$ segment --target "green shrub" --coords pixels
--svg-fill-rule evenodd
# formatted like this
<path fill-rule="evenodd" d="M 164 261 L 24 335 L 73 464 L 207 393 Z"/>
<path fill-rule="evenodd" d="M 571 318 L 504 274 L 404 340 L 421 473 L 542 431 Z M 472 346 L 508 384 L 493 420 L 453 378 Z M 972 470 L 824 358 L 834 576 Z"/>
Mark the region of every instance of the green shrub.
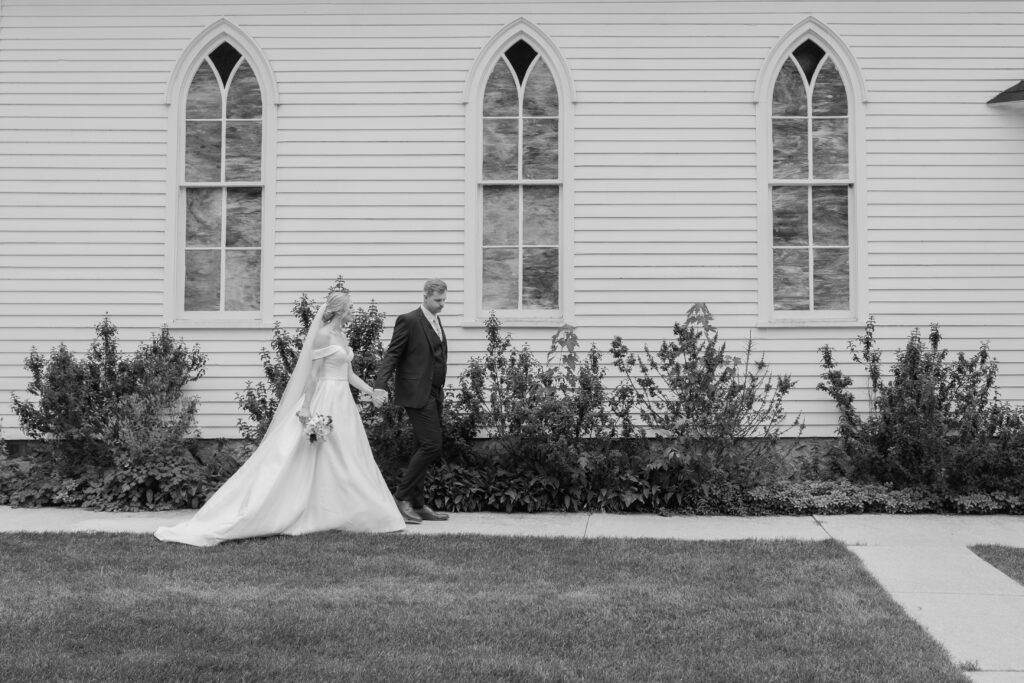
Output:
<path fill-rule="evenodd" d="M 615 434 L 613 420 L 607 409 L 603 383 L 605 376 L 600 354 L 594 345 L 582 359 L 578 355 L 579 340 L 572 326 L 564 325 L 553 335 L 546 365 L 537 360 L 527 344 L 514 349 L 510 335 L 501 333 L 501 321 L 492 312 L 485 324 L 487 348 L 484 356 L 471 358 L 459 379 L 455 410 L 487 438 L 492 447 L 503 453 L 527 459 L 543 460 L 562 455 L 576 456 L 594 449 L 607 448 Z"/>
<path fill-rule="evenodd" d="M 583 358 L 578 354 L 579 342 L 574 329 L 565 325 L 553 335 L 546 365 L 539 362 L 527 345 L 516 349 L 493 313 L 485 326 L 488 344 L 485 356 L 471 358 L 460 378 L 455 410 L 488 440 L 458 462 L 446 462 L 428 475 L 427 486 L 433 504 L 447 509 L 521 511 L 560 510 L 739 512 L 747 509 L 743 491 L 773 478 L 782 466 L 776 443 L 788 429 L 780 402 L 792 386 L 788 377 L 772 378 L 763 360 L 753 361 L 749 343 L 745 360 L 726 355 L 704 306 L 694 306 L 684 324 L 675 326 L 676 341 L 664 343 L 659 354 L 632 355 L 617 337 L 611 351 L 626 380 L 609 392 L 601 355 L 593 345 Z M 662 448 L 647 449 L 649 431 L 659 438 Z M 803 429 L 798 419 L 792 428 Z"/>
<path fill-rule="evenodd" d="M 0 489 L 0 501 L 16 504 L 61 504 L 120 509 L 151 509 L 200 505 L 216 486 L 217 478 L 190 450 L 199 434 L 195 425 L 199 399 L 184 395 L 185 385 L 204 376 L 206 355 L 173 339 L 165 326 L 132 355 L 119 353 L 116 326 L 107 318 L 95 327 L 97 335 L 86 354 L 79 359 L 62 344 L 47 357 L 33 349 L 24 364 L 32 376 L 27 391 L 37 402 L 13 397 L 11 401 L 24 433 L 38 442 L 38 447 L 31 450 L 27 468 L 16 468 Z"/>
<path fill-rule="evenodd" d="M 615 364 L 626 379 L 614 393 L 614 411 L 625 425 L 623 433 L 645 432 L 659 440 L 666 458 L 679 460 L 680 467 L 664 467 L 686 478 L 694 488 L 727 490 L 726 482 L 743 489 L 774 479 L 781 471 L 783 462 L 777 448 L 779 440 L 792 429 L 799 435 L 804 427 L 799 416 L 789 424 L 782 402 L 793 386 L 789 375 L 773 376 L 763 358 L 754 359 L 752 341 L 748 340 L 743 357 L 728 355 L 704 303 L 691 306 L 684 322 L 673 325 L 675 340 L 663 341 L 656 354 L 645 346 L 643 354 L 633 354 L 618 336 L 613 341 L 611 351 Z M 642 425 L 631 424 L 637 415 Z"/>
<path fill-rule="evenodd" d="M 509 477 L 502 492 L 494 494 L 504 509 L 547 509 L 553 496 L 561 496 L 569 510 L 588 507 L 588 462 L 606 457 L 615 442 L 614 416 L 608 411 L 601 355 L 594 345 L 582 358 L 577 351 L 580 343 L 573 327 L 565 325 L 553 334 L 546 365 L 537 360 L 527 344 L 515 349 L 510 335 L 502 333 L 500 320 L 492 313 L 484 326 L 488 344 L 485 355 L 471 358 L 459 379 L 458 389 L 454 391 L 453 421 L 463 436 L 478 434 L 487 438 L 474 465 L 486 469 L 492 477 Z"/>
<path fill-rule="evenodd" d="M 868 416 L 863 418 L 856 406 L 852 378 L 841 371 L 829 346 L 821 348 L 823 372 L 818 387 L 832 397 L 839 410 L 837 468 L 853 480 L 889 483 L 898 488 L 917 487 L 943 496 L 998 491 L 1024 494 L 1024 410 L 999 401 L 996 385 L 998 368 L 985 343 L 973 357 L 960 352 L 954 360 L 949 360 L 947 350 L 940 348 L 941 338 L 937 325 L 933 325 L 926 341 L 917 330 L 912 331 L 904 348 L 898 351 L 889 378 L 883 377 L 882 356 L 875 339 L 874 318 L 868 320 L 865 333 L 849 344 L 853 361 L 863 367 L 868 378 Z"/>
<path fill-rule="evenodd" d="M 116 326 L 106 317 L 96 328 L 97 337 L 83 358 L 76 358 L 63 343 L 47 357 L 33 349 L 25 363 L 32 376 L 27 392 L 38 399 L 36 403 L 13 396 L 12 404 L 25 435 L 40 441 L 57 474 L 74 476 L 90 468 L 112 466 L 118 451 L 142 445 L 152 450 L 160 450 L 168 444 L 179 446 L 193 436 L 198 399 L 184 396 L 184 386 L 203 377 L 206 358 L 196 347 L 190 350 L 172 338 L 166 326 L 131 357 L 119 354 Z"/>

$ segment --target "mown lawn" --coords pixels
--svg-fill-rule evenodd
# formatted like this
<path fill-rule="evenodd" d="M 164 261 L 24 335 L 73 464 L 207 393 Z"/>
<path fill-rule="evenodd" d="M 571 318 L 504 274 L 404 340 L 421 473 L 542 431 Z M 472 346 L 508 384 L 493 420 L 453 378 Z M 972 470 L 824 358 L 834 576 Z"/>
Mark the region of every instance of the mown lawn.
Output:
<path fill-rule="evenodd" d="M 198 550 L 135 535 L 0 534 L 0 681 L 40 680 L 245 680 L 534 681 L 967 681 L 939 646 L 895 605 L 848 551 L 835 542 L 677 542 L 657 540 L 575 539 L 325 534 L 304 537 L 263 539 Z"/>
<path fill-rule="evenodd" d="M 1011 578 L 1024 586 L 1024 548 L 1018 548 L 994 545 L 971 546 L 970 550 Z"/>

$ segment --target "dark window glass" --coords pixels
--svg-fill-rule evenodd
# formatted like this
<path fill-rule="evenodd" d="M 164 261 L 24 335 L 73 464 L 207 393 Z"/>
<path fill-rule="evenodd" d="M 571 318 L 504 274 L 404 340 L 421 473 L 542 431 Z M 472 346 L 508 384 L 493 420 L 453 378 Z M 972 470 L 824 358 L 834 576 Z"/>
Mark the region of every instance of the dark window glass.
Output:
<path fill-rule="evenodd" d="M 262 98 L 257 78 L 251 67 L 234 47 L 225 42 L 212 51 L 197 70 L 189 87 L 185 110 L 184 181 L 185 227 L 184 310 L 189 311 L 259 311 L 262 258 Z"/>
<path fill-rule="evenodd" d="M 192 250 L 188 249 L 185 252 L 185 310 L 192 311 L 216 311 L 220 309 L 220 291 L 221 279 L 220 275 L 221 251 L 213 249 Z"/>
<path fill-rule="evenodd" d="M 815 71 L 819 63 L 825 55 L 825 51 L 813 41 L 807 40 L 796 49 L 794 50 L 793 55 L 799 64 L 808 82 L 810 82 Z"/>
<path fill-rule="evenodd" d="M 222 200 L 223 192 L 221 188 L 192 187 L 186 189 L 186 247 L 219 247 L 221 243 Z"/>
<path fill-rule="evenodd" d="M 204 60 L 193 79 L 187 96 L 186 119 L 220 119 L 222 115 L 222 87 L 208 62 Z"/>
<path fill-rule="evenodd" d="M 781 70 L 773 92 L 773 116 L 797 116 L 804 117 L 807 113 L 807 90 L 805 82 L 797 67 L 791 59 L 787 59 Z"/>
<path fill-rule="evenodd" d="M 483 191 L 483 247 L 517 245 L 519 241 L 519 193 L 520 189 L 518 185 L 510 186 L 484 186 Z"/>
<path fill-rule="evenodd" d="M 522 83 L 526 73 L 537 54 L 537 53 L 529 44 L 524 41 L 520 40 L 507 50 L 505 55 L 515 72 L 520 83 Z"/>
<path fill-rule="evenodd" d="M 260 89 L 255 75 L 251 67 L 247 62 L 243 62 L 238 68 L 229 85 L 226 106 L 227 111 L 226 116 L 230 119 L 257 119 L 261 117 L 262 105 Z"/>
<path fill-rule="evenodd" d="M 560 203 L 561 199 L 559 95 L 557 85 L 549 66 L 533 47 L 524 41 L 518 41 L 498 60 L 490 73 L 483 93 L 482 124 L 481 251 L 481 302 L 484 310 L 557 310 L 560 304 L 559 284 L 560 254 Z"/>
<path fill-rule="evenodd" d="M 530 72 L 524 89 L 523 116 L 558 117 L 558 91 L 550 70 L 542 60 L 538 60 L 537 64 Z"/>
<path fill-rule="evenodd" d="M 484 92 L 483 117 L 516 117 L 519 113 L 519 102 L 518 87 L 512 73 L 504 60 L 499 60 L 490 75 Z"/>
<path fill-rule="evenodd" d="M 772 224 L 774 309 L 787 311 L 848 310 L 850 305 L 850 261 L 849 184 L 850 164 L 848 106 L 845 84 L 833 60 L 814 41 L 808 40 L 797 47 L 781 67 L 773 89 L 772 114 Z M 844 184 L 814 184 L 822 181 L 838 181 Z"/>
<path fill-rule="evenodd" d="M 833 61 L 829 59 L 824 62 L 816 77 L 812 97 L 812 110 L 814 116 L 846 116 L 848 112 L 846 92 L 843 81 Z"/>
<path fill-rule="evenodd" d="M 483 248 L 483 291 L 482 295 L 483 305 L 486 310 L 505 310 L 518 308 L 519 282 L 518 257 L 519 248 Z"/>
<path fill-rule="evenodd" d="M 226 41 L 210 53 L 210 58 L 218 72 L 222 83 L 227 83 L 231 73 L 237 63 L 242 55 L 232 46 Z"/>
<path fill-rule="evenodd" d="M 519 119 L 484 119 L 483 124 L 483 179 L 488 180 L 517 180 L 519 176 Z"/>

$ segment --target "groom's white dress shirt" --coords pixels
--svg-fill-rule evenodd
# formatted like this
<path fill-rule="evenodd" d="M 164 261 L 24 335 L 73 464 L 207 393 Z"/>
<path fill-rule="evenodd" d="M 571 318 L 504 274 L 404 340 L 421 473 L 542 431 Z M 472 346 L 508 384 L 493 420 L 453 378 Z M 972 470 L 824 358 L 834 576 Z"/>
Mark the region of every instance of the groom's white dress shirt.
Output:
<path fill-rule="evenodd" d="M 439 317 L 427 310 L 425 306 L 421 305 L 421 310 L 425 316 L 440 340 L 444 341 L 444 335 L 439 321 Z"/>

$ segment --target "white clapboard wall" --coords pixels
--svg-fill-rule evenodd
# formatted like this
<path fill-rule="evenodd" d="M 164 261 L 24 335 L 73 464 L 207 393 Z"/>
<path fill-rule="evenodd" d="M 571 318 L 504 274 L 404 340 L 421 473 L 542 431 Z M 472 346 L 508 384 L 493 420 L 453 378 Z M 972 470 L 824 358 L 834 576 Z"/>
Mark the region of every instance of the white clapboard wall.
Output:
<path fill-rule="evenodd" d="M 986 339 L 1000 363 L 1003 398 L 1024 403 L 1024 113 L 987 106 L 989 98 L 1024 78 L 1024 12 L 1019 1 L 709 1 L 385 2 L 256 0 L 0 0 L 0 417 L 6 439 L 22 438 L 9 399 L 29 382 L 23 363 L 31 347 L 47 350 L 61 342 L 82 352 L 104 314 L 116 323 L 127 351 L 164 323 L 209 354 L 208 374 L 193 389 L 202 399 L 200 424 L 205 437 L 236 437 L 237 395 L 247 380 L 262 377 L 258 354 L 271 338 L 268 325 L 223 327 L 175 325 L 169 314 L 165 251 L 172 242 L 168 203 L 174 132 L 166 99 L 170 78 L 189 43 L 215 22 L 227 20 L 260 47 L 273 73 L 279 98 L 272 162 L 275 188 L 271 283 L 274 318 L 291 326 L 290 306 L 301 292 L 318 293 L 343 273 L 359 305 L 374 299 L 389 318 L 417 305 L 423 279 L 439 275 L 451 284 L 447 322 L 454 379 L 469 356 L 484 350 L 483 329 L 463 325 L 467 137 L 464 92 L 474 62 L 491 39 L 518 18 L 532 23 L 559 49 L 575 88 L 571 136 L 573 318 L 581 341 L 606 349 L 615 334 L 634 347 L 659 344 L 693 302 L 706 302 L 729 347 L 738 352 L 749 334 L 775 371 L 792 373 L 799 383 L 787 407 L 804 414 L 812 437 L 833 434 L 837 414 L 817 386 L 821 345 L 843 348 L 862 328 L 855 325 L 758 327 L 758 231 L 758 158 L 767 148 L 759 138 L 754 97 L 762 64 L 789 30 L 811 16 L 846 42 L 869 97 L 860 107 L 857 190 L 864 199 L 856 228 L 863 236 L 864 314 L 874 314 L 887 359 L 912 328 L 940 323 L 947 348 L 972 352 Z M 509 325 L 516 341 L 546 352 L 552 327 Z"/>

